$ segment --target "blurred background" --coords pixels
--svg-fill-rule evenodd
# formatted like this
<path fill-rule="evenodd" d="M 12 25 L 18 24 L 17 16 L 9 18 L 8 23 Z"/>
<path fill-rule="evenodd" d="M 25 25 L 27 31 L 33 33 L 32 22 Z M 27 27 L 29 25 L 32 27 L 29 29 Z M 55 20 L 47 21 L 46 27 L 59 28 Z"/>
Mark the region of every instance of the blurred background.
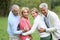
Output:
<path fill-rule="evenodd" d="M 60 0 L 0 0 L 0 40 L 8 40 L 9 36 L 8 38 L 7 27 L 7 20 L 10 9 L 13 4 L 16 4 L 20 6 L 20 8 L 26 6 L 30 8 L 30 9 L 34 7 L 36 7 L 39 11 L 39 4 L 44 2 L 48 4 L 50 10 L 54 11 L 55 12 L 56 12 L 60 19 Z M 39 40 L 39 35 L 37 34 L 38 32 L 37 31 L 32 34 L 33 38 L 33 40 Z M 31 24 L 33 24 L 33 20 L 32 22 L 33 19 L 30 15 L 29 19 L 30 17 Z"/>

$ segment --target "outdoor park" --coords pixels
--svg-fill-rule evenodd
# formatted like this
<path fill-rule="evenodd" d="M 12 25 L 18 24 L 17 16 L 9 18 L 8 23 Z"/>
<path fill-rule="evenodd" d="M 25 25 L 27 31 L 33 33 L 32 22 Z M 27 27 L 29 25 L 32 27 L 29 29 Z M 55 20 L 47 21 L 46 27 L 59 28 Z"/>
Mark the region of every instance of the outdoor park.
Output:
<path fill-rule="evenodd" d="M 20 9 L 23 7 L 27 6 L 28 7 L 31 9 L 31 8 L 36 7 L 39 11 L 39 4 L 45 2 L 43 3 L 48 3 L 49 7 L 49 10 L 54 11 L 59 17 L 60 19 L 60 0 L 0 0 L 0 40 L 9 40 L 9 36 L 7 32 L 8 20 L 8 15 L 10 11 L 11 6 L 14 4 L 16 4 L 20 6 Z M 32 34 L 33 40 L 39 40 L 39 35 L 37 31 L 37 30 Z M 32 25 L 33 25 L 33 21 L 34 21 L 31 15 L 29 15 L 30 20 L 31 24 Z"/>

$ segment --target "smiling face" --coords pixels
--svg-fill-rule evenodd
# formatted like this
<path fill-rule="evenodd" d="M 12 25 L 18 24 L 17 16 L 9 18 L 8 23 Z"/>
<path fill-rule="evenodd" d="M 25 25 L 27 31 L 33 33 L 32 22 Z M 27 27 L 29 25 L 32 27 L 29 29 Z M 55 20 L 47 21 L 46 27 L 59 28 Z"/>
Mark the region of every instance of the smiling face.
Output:
<path fill-rule="evenodd" d="M 29 13 L 28 10 L 24 9 L 22 13 L 22 17 L 23 16 L 27 18 Z"/>
<path fill-rule="evenodd" d="M 48 10 L 47 8 L 42 8 L 40 9 L 43 15 L 47 16 Z"/>
<path fill-rule="evenodd" d="M 31 11 L 31 14 L 34 19 L 38 14 L 37 12 L 33 11 Z"/>

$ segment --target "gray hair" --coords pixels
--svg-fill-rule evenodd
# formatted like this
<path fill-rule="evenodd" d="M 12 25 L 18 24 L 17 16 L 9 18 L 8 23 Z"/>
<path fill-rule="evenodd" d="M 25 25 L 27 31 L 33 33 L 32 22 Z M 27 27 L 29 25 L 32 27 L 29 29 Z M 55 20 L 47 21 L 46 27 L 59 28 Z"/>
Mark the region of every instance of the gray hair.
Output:
<path fill-rule="evenodd" d="M 15 4 L 11 7 L 11 10 L 14 10 L 15 8 L 19 9 L 19 6 Z"/>
<path fill-rule="evenodd" d="M 39 6 L 39 8 L 48 8 L 48 4 L 46 3 L 41 3 Z"/>

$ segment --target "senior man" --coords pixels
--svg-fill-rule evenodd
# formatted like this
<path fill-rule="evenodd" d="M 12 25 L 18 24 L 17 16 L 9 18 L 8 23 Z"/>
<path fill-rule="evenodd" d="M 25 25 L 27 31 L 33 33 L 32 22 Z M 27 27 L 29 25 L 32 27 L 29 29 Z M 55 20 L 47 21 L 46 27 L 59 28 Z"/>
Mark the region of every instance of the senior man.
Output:
<path fill-rule="evenodd" d="M 9 36 L 9 40 L 19 40 L 18 35 L 19 34 L 20 34 L 24 31 L 22 30 L 18 30 L 18 25 L 20 20 L 19 11 L 19 6 L 17 5 L 13 5 L 9 14 L 8 19 L 8 29 L 7 29 Z"/>
<path fill-rule="evenodd" d="M 44 20 L 46 25 L 47 25 L 47 29 L 45 29 L 41 28 L 40 31 L 41 32 L 51 32 L 49 33 L 53 34 L 53 39 L 56 40 L 60 40 L 60 22 L 58 17 L 56 13 L 49 10 L 48 8 L 48 4 L 46 3 L 41 3 L 39 6 L 40 10 L 44 16 Z"/>

